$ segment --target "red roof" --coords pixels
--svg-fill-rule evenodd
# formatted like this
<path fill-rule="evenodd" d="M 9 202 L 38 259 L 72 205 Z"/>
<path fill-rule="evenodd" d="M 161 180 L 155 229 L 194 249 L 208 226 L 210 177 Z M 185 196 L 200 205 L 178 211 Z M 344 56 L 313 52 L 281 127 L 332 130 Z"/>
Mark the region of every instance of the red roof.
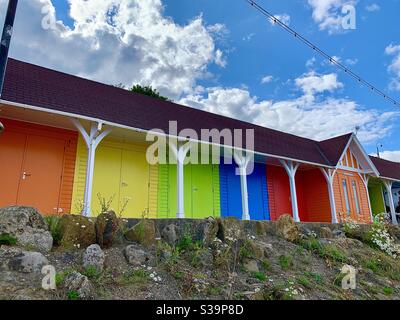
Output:
<path fill-rule="evenodd" d="M 385 178 L 388 178 L 400 181 L 400 163 L 394 162 L 379 158 L 371 156 L 370 157 L 371 159 L 374 164 L 378 170 L 381 176 Z"/>
<path fill-rule="evenodd" d="M 344 135 L 319 142 L 319 145 L 323 153 L 327 158 L 329 162 L 336 165 L 339 161 L 342 155 L 352 136 L 352 133 Z"/>
<path fill-rule="evenodd" d="M 178 124 L 178 129 L 191 128 L 200 133 L 200 129 L 255 129 L 255 151 L 271 155 L 335 167 L 351 135 L 351 134 L 321 142 L 289 134 L 192 108 L 134 93 L 108 85 L 88 80 L 10 58 L 8 62 L 2 99 L 6 101 L 39 107 L 97 119 L 134 128 L 148 130 L 156 128 L 168 131 L 169 121 L 177 120 Z"/>

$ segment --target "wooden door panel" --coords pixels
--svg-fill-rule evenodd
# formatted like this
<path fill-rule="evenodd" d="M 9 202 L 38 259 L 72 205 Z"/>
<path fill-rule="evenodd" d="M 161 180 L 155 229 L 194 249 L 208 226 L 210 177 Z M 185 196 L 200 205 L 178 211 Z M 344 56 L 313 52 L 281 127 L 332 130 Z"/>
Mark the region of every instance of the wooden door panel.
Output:
<path fill-rule="evenodd" d="M 93 183 L 92 206 L 93 214 L 96 216 L 101 213 L 102 209 L 99 198 L 104 199 L 105 202 L 111 202 L 110 209 L 118 213 L 120 208 L 119 207 L 120 186 L 121 176 L 121 165 L 122 153 L 121 149 L 105 146 L 100 146 L 96 151 Z"/>
<path fill-rule="evenodd" d="M 18 191 L 25 148 L 27 135 L 6 130 L 0 137 L 0 175 L 1 179 L 0 188 L 0 207 L 15 205 L 17 204 Z"/>
<path fill-rule="evenodd" d="M 60 192 L 64 159 L 65 141 L 61 139 L 57 139 L 32 135 L 27 138 L 26 150 L 22 168 L 22 176 L 19 190 L 17 203 L 20 205 L 26 205 L 35 207 L 41 212 L 45 214 L 53 214 L 58 213 Z"/>
<path fill-rule="evenodd" d="M 123 150 L 122 155 L 121 182 L 119 203 L 120 201 L 120 209 L 125 204 L 127 204 L 123 213 L 123 217 L 138 218 L 148 214 L 149 207 L 149 203 L 148 199 L 149 195 L 149 166 L 144 153 L 137 152 L 133 151 Z"/>
<path fill-rule="evenodd" d="M 214 215 L 213 196 L 213 174 L 211 165 L 202 165 L 192 165 L 192 218 L 196 219 Z"/>

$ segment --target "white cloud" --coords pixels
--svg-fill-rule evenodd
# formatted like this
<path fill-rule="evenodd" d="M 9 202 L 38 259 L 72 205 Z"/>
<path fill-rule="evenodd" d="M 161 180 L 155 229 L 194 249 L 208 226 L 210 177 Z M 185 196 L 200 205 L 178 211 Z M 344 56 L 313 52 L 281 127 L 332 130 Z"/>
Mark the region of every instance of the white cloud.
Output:
<path fill-rule="evenodd" d="M 333 74 L 319 75 L 313 71 L 312 71 L 294 80 L 297 87 L 301 89 L 306 95 L 313 95 L 316 93 L 321 93 L 325 91 L 333 92 L 338 89 L 343 87 L 342 83 L 337 80 L 337 74 L 331 73 Z"/>
<path fill-rule="evenodd" d="M 366 10 L 369 12 L 375 12 L 380 10 L 380 6 L 376 3 L 372 3 L 372 4 L 366 6 Z"/>
<path fill-rule="evenodd" d="M 179 102 L 196 108 L 250 122 L 271 128 L 318 140 L 324 139 L 354 131 L 357 126 L 361 128 L 358 135 L 362 142 L 371 143 L 388 134 L 392 129 L 392 123 L 400 119 L 400 112 L 383 112 L 371 109 L 364 109 L 351 100 L 330 98 L 322 98 L 314 94 L 326 91 L 332 91 L 343 86 L 337 79 L 336 75 L 325 75 L 308 74 L 295 80 L 298 89 L 305 93 L 295 98 L 281 101 L 261 100 L 251 94 L 247 89 L 216 87 L 206 89 L 204 93 L 189 95 Z"/>
<path fill-rule="evenodd" d="M 223 52 L 219 49 L 217 49 L 215 53 L 215 63 L 219 66 L 223 68 L 225 68 L 227 66 L 227 62 L 224 56 L 223 57 Z"/>
<path fill-rule="evenodd" d="M 256 35 L 255 33 L 251 33 L 247 35 L 242 38 L 243 41 L 247 41 L 248 42 L 252 40 L 252 38 Z"/>
<path fill-rule="evenodd" d="M 306 61 L 305 67 L 306 66 L 308 68 L 313 68 L 316 61 L 316 58 L 314 57 L 311 58 Z"/>
<path fill-rule="evenodd" d="M 312 15 L 313 19 L 318 25 L 321 30 L 326 30 L 330 33 L 336 33 L 343 32 L 342 23 L 343 19 L 342 10 L 343 6 L 348 5 L 355 6 L 359 0 L 308 0 L 308 3 L 311 7 L 313 11 Z"/>
<path fill-rule="evenodd" d="M 380 152 L 380 156 L 383 160 L 384 159 L 395 162 L 400 162 L 400 151 L 382 151 L 384 152 Z M 377 154 L 375 153 L 371 155 L 373 156 L 377 156 Z"/>
<path fill-rule="evenodd" d="M 390 44 L 385 50 L 386 54 L 389 55 L 394 56 L 394 57 L 388 68 L 389 72 L 392 76 L 390 84 L 390 89 L 398 91 L 400 91 L 400 45 L 396 45 Z"/>
<path fill-rule="evenodd" d="M 59 20 L 53 30 L 44 30 L 41 25 L 44 15 L 40 12 L 45 5 L 51 5 L 53 17 L 56 11 L 50 0 L 30 0 L 20 1 L 17 16 L 11 51 L 12 57 L 110 84 L 122 83 L 126 85 L 137 83 L 154 86 L 163 94 L 175 99 L 186 93 L 190 93 L 196 85 L 197 80 L 206 77 L 208 73 L 207 68 L 212 62 L 222 66 L 227 65 L 221 50 L 216 48 L 215 39 L 221 33 L 227 32 L 223 24 L 207 26 L 200 15 L 184 25 L 179 25 L 170 18 L 165 16 L 161 0 L 68 0 L 73 27 L 69 27 Z M 0 0 L 0 16 L 4 16 L 7 0 Z"/>
<path fill-rule="evenodd" d="M 273 76 L 269 75 L 265 76 L 261 79 L 261 84 L 265 84 L 269 83 L 274 79 Z"/>
<path fill-rule="evenodd" d="M 289 26 L 291 21 L 291 19 L 290 15 L 289 15 L 285 13 L 283 14 L 278 14 L 274 15 L 275 18 L 279 20 L 283 23 Z M 272 25 L 275 25 L 275 22 L 271 20 L 269 20 Z"/>
<path fill-rule="evenodd" d="M 356 58 L 352 58 L 354 59 L 348 58 L 350 59 L 346 59 L 345 62 L 347 65 L 354 65 L 358 63 L 358 59 Z"/>

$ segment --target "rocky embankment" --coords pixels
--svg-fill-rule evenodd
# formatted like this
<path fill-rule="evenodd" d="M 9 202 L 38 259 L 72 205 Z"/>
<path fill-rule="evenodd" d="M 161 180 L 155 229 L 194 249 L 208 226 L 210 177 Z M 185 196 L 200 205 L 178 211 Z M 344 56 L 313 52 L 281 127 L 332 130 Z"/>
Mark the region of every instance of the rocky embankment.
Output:
<path fill-rule="evenodd" d="M 212 299 L 242 299 L 261 300 L 308 299 L 400 299 L 400 261 L 397 256 L 400 237 L 400 228 L 380 224 L 359 226 L 353 224 L 337 225 L 307 224 L 295 224 L 290 216 L 284 216 L 277 222 L 245 222 L 231 219 L 179 220 L 121 220 L 112 212 L 102 214 L 97 218 L 67 215 L 62 217 L 43 217 L 34 208 L 20 207 L 0 208 L 0 299 Z M 346 264 L 356 271 L 356 289 L 344 290 L 341 282 L 346 276 L 342 269 Z M 56 273 L 54 278 L 56 289 L 43 290 L 44 266 L 51 266 Z"/>

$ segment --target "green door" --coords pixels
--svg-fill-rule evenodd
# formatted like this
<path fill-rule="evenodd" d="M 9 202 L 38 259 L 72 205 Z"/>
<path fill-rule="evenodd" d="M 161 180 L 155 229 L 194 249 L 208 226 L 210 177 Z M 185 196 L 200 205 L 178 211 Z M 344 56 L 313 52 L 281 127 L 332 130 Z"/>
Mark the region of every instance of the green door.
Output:
<path fill-rule="evenodd" d="M 386 207 L 383 195 L 383 187 L 381 182 L 377 180 L 373 179 L 371 179 L 368 188 L 370 198 L 371 206 L 372 211 L 373 215 L 377 215 L 381 213 L 385 213 L 386 211 Z"/>
<path fill-rule="evenodd" d="M 213 175 L 212 173 L 213 167 L 209 165 L 191 165 L 192 185 L 192 206 L 191 211 L 186 211 L 191 213 L 191 218 L 203 218 L 215 215 L 214 214 L 213 191 Z"/>
<path fill-rule="evenodd" d="M 189 164 L 185 166 L 184 175 L 184 194 L 185 214 L 186 218 L 192 218 L 199 219 L 211 216 L 219 216 L 219 198 L 219 175 L 218 166 L 208 165 L 193 165 Z M 158 218 L 175 218 L 177 211 L 177 188 L 176 165 L 159 165 L 159 172 L 158 208 Z"/>

